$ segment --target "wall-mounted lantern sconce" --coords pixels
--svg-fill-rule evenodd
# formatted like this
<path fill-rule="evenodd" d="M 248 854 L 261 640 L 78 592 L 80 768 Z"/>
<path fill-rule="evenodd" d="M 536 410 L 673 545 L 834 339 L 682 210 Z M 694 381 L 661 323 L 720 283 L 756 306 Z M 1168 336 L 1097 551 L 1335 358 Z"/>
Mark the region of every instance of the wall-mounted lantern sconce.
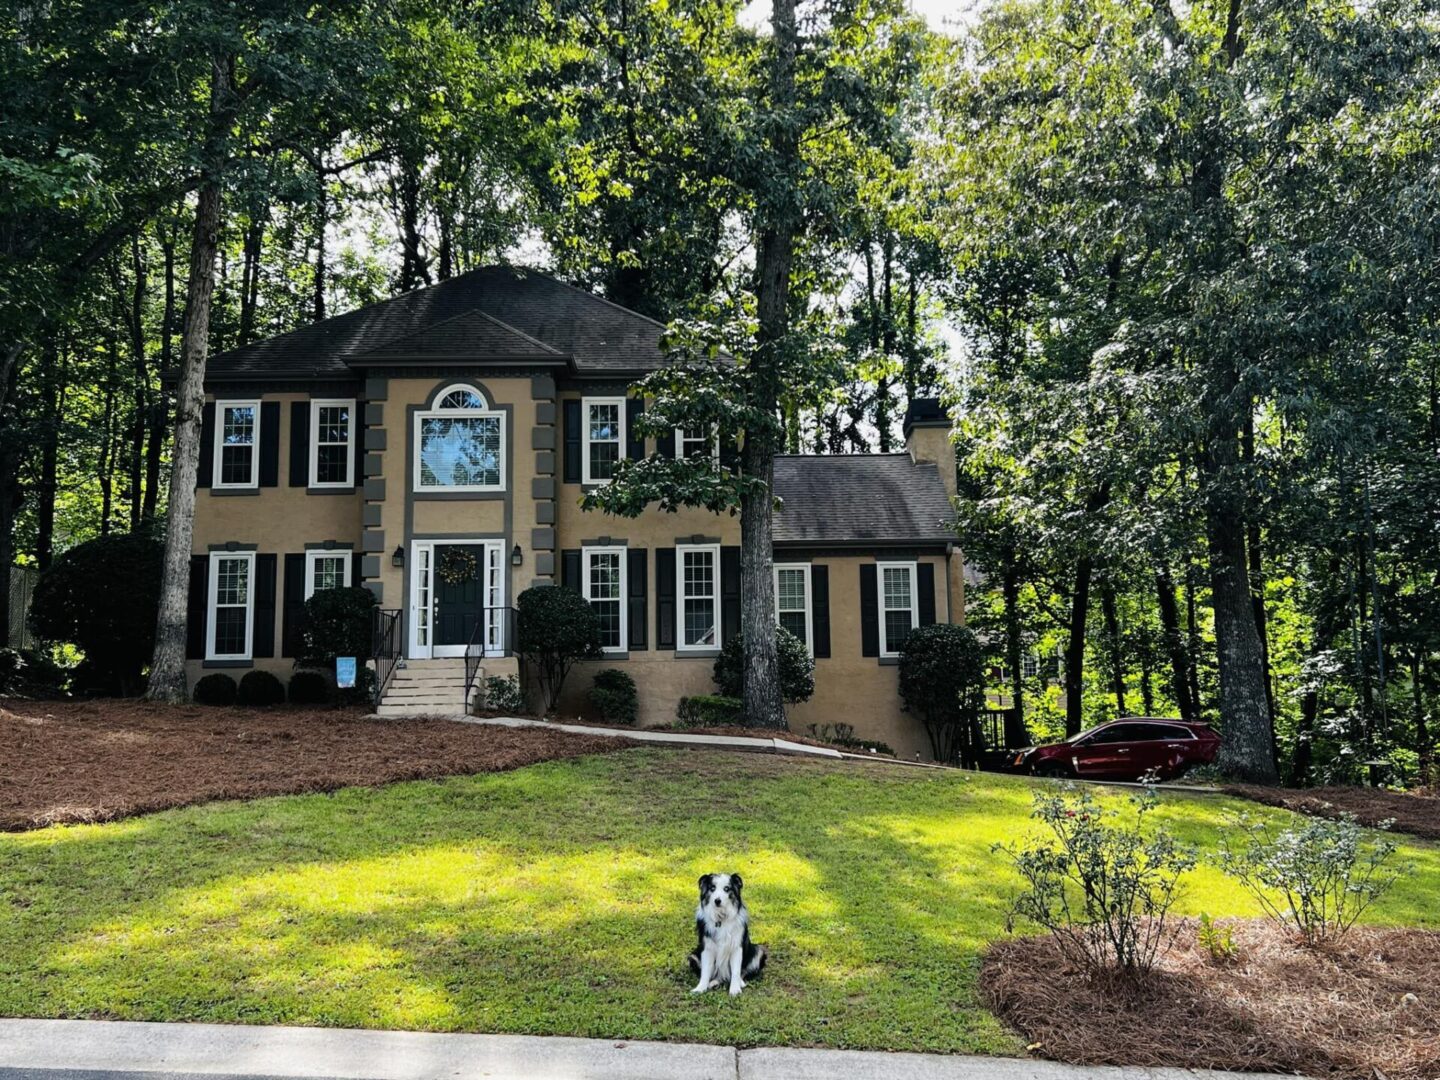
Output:
<path fill-rule="evenodd" d="M 523 553 L 520 545 L 518 543 L 514 545 L 511 554 L 511 560 L 512 566 L 521 566 L 523 562 Z"/>
<path fill-rule="evenodd" d="M 405 551 L 403 545 L 399 545 L 395 549 L 392 555 L 392 566 L 396 568 L 403 568 L 405 564 Z"/>

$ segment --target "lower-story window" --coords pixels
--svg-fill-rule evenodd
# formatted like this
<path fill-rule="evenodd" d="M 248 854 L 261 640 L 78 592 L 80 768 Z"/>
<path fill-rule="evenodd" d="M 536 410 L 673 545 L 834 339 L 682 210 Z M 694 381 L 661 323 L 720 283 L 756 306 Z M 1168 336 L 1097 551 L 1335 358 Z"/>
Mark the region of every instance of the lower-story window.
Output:
<path fill-rule="evenodd" d="M 719 560 L 720 550 L 718 545 L 698 546 L 677 546 L 678 591 L 681 607 L 681 640 L 676 644 L 679 651 L 717 648 L 719 644 Z"/>
<path fill-rule="evenodd" d="M 777 564 L 774 569 L 775 575 L 774 585 L 777 619 L 778 623 L 805 644 L 808 650 L 813 651 L 810 604 L 810 564 Z"/>
<path fill-rule="evenodd" d="M 253 584 L 255 556 L 253 552 L 229 553 L 211 553 L 210 559 L 209 614 L 209 630 L 206 658 L 212 660 L 250 660 L 253 634 Z"/>
<path fill-rule="evenodd" d="M 349 552 L 318 551 L 306 551 L 305 599 L 309 599 L 316 592 L 328 589 L 348 587 L 350 583 L 351 556 Z"/>
<path fill-rule="evenodd" d="M 897 656 L 906 636 L 918 625 L 917 593 L 916 582 L 917 572 L 915 563 L 880 563 L 879 568 L 880 578 L 881 626 L 882 634 L 881 655 L 888 657 Z"/>
<path fill-rule="evenodd" d="M 626 581 L 626 547 L 586 547 L 582 552 L 584 571 L 584 594 L 595 611 L 600 625 L 601 648 L 611 652 L 622 651 L 626 646 L 627 616 L 625 601 Z"/>

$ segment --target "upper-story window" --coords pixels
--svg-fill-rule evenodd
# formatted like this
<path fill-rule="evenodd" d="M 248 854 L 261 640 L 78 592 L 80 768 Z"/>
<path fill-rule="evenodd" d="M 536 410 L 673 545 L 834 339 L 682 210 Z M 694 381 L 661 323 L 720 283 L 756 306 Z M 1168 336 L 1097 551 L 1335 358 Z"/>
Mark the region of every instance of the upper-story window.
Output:
<path fill-rule="evenodd" d="M 613 478 L 623 454 L 625 439 L 625 418 L 626 402 L 623 397 L 613 398 L 584 398 L 581 405 L 584 414 L 582 455 L 583 469 L 582 481 L 587 484 L 605 483 Z"/>
<path fill-rule="evenodd" d="M 682 459 L 709 457 L 718 464 L 719 458 L 719 435 L 717 430 L 692 430 L 677 428 L 675 433 L 677 456 Z"/>
<path fill-rule="evenodd" d="M 916 563 L 879 563 L 881 614 L 881 656 L 896 657 L 906 636 L 918 625 L 918 596 L 916 583 L 917 573 Z"/>
<path fill-rule="evenodd" d="M 471 387 L 453 386 L 441 393 L 434 408 L 417 415 L 414 487 L 418 491 L 477 492 L 504 490 L 504 415 L 489 408 L 483 397 Z"/>
<path fill-rule="evenodd" d="M 584 594 L 598 617 L 602 649 L 609 652 L 621 651 L 625 648 L 627 627 L 626 592 L 626 548 L 618 546 L 588 547 L 583 549 L 584 571 Z"/>
<path fill-rule="evenodd" d="M 258 486 L 258 451 L 260 432 L 260 407 L 258 401 L 216 401 L 216 415 L 214 459 L 216 463 L 216 474 L 213 485 L 217 488 L 249 488 Z"/>
<path fill-rule="evenodd" d="M 809 651 L 813 652 L 810 576 L 810 564 L 776 564 L 774 568 L 774 585 L 777 622 L 804 643 Z"/>
<path fill-rule="evenodd" d="M 351 487 L 354 483 L 354 447 L 355 429 L 354 420 L 355 400 L 317 400 L 311 400 L 311 429 L 313 436 L 310 449 L 309 482 L 310 487 Z"/>

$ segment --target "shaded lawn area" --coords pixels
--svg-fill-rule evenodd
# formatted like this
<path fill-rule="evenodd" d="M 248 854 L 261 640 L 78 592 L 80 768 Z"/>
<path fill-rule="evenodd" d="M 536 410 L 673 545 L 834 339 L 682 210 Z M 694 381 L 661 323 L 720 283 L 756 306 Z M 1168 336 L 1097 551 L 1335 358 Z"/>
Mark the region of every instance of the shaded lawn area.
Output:
<path fill-rule="evenodd" d="M 1006 906 L 1017 881 L 990 845 L 1028 832 L 1031 782 L 1016 778 L 730 753 L 645 749 L 541 764 L 513 772 L 183 809 L 106 825 L 68 826 L 0 837 L 0 1015 L 352 1026 L 997 1053 L 1020 1053 L 1021 1043 L 980 1004 L 975 987 L 981 952 L 1004 933 Z M 695 880 L 703 871 L 742 870 L 758 940 L 772 947 L 772 967 L 737 1000 L 716 992 L 695 999 L 683 959 L 691 944 Z M 1417 869 L 1372 913 L 1377 921 L 1437 926 L 1440 850 L 1417 844 L 1406 850 Z M 1213 847 L 1224 810 L 1245 803 L 1169 795 L 1158 813 L 1186 839 Z M 1255 915 L 1253 904 L 1215 870 L 1204 866 L 1189 876 L 1184 911 L 1226 916 Z"/>
<path fill-rule="evenodd" d="M 102 699 L 84 702 L 0 702 L 0 830 L 11 831 L 58 823 L 106 821 L 206 801 L 333 790 L 344 787 L 511 769 L 541 761 L 623 749 L 624 741 L 536 729 L 514 730 L 483 728 L 441 720 L 378 720 L 359 711 L 292 707 L 260 709 L 157 705 L 132 699 Z"/>

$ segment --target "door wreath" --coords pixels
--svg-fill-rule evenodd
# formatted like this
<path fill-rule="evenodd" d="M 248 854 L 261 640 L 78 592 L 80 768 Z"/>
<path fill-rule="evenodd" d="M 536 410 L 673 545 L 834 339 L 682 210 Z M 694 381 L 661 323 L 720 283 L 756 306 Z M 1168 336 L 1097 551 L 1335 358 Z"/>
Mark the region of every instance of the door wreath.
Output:
<path fill-rule="evenodd" d="M 436 570 L 438 576 L 445 585 L 460 586 L 476 579 L 478 575 L 478 566 L 476 558 L 472 550 L 463 546 L 450 546 L 442 549 Z"/>

